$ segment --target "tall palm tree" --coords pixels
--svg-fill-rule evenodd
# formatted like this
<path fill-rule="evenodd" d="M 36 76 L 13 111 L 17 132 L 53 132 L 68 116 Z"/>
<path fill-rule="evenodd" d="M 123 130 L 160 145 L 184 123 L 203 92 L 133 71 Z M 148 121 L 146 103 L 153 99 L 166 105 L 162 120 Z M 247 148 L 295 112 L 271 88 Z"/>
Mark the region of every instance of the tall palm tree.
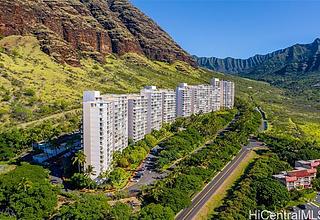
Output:
<path fill-rule="evenodd" d="M 86 157 L 83 151 L 81 150 L 77 152 L 76 152 L 72 162 L 73 165 L 78 164 L 78 169 L 79 173 L 81 172 L 81 168 L 84 164 L 86 160 Z"/>
<path fill-rule="evenodd" d="M 87 169 L 85 171 L 85 175 L 88 176 L 93 176 L 97 173 L 94 171 L 94 167 L 92 165 L 88 165 Z"/>

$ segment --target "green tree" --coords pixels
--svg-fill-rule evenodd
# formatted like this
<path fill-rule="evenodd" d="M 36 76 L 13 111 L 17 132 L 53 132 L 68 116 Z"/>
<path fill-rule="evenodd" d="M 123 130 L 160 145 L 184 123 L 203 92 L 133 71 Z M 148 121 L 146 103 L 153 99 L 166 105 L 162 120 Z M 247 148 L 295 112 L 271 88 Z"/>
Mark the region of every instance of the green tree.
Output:
<path fill-rule="evenodd" d="M 145 141 L 149 147 L 150 148 L 151 148 L 157 145 L 157 139 L 153 136 L 151 134 L 147 134 L 145 137 Z"/>
<path fill-rule="evenodd" d="M 180 210 L 186 207 L 191 204 L 191 200 L 189 196 L 185 193 L 180 191 L 177 189 L 168 189 L 168 188 L 164 190 L 164 191 L 159 197 L 159 199 L 160 203 L 164 206 L 170 207 L 175 213 L 179 212 Z"/>
<path fill-rule="evenodd" d="M 20 190 L 21 190 L 21 189 L 25 192 L 32 187 L 32 182 L 29 180 L 27 180 L 29 179 L 24 177 L 20 180 L 22 181 L 18 184 L 18 188 L 16 189 Z"/>
<path fill-rule="evenodd" d="M 112 207 L 110 215 L 112 219 L 119 220 L 129 220 L 131 215 L 132 215 L 132 209 L 127 205 L 123 203 L 119 202 L 118 202 L 113 206 Z"/>
<path fill-rule="evenodd" d="M 54 210 L 57 204 L 57 196 L 58 190 L 51 185 L 48 180 L 48 172 L 41 167 L 24 163 L 22 163 L 21 166 L 17 166 L 15 170 L 1 176 L 0 181 L 0 206 L 12 211 L 11 214 L 15 215 L 17 219 L 45 219 L 50 217 Z"/>
<path fill-rule="evenodd" d="M 85 162 L 86 161 L 86 157 L 83 151 L 81 150 L 77 152 L 76 151 L 74 158 L 73 156 L 73 160 L 72 164 L 74 165 L 77 164 L 78 166 L 78 170 L 79 174 L 81 172 L 81 168 Z"/>
<path fill-rule="evenodd" d="M 124 184 L 129 177 L 130 174 L 126 172 L 123 168 L 115 168 L 114 170 L 110 172 L 108 176 L 109 180 L 113 187 L 119 188 L 123 187 Z"/>
<path fill-rule="evenodd" d="M 118 161 L 118 166 L 123 167 L 121 168 L 126 168 L 130 166 L 130 164 L 127 158 L 123 157 Z"/>
<path fill-rule="evenodd" d="M 77 197 L 75 201 L 67 205 L 62 206 L 59 213 L 59 217 L 64 220 L 75 219 L 82 220 L 86 220 L 91 219 L 100 220 L 109 219 L 110 217 L 110 211 L 111 207 L 108 203 L 108 198 L 104 195 L 98 195 L 82 194 L 81 196 Z"/>
<path fill-rule="evenodd" d="M 255 182 L 256 192 L 257 192 L 256 196 L 258 205 L 262 205 L 266 206 L 266 207 L 274 210 L 278 208 L 284 207 L 290 199 L 289 194 L 286 188 L 282 184 L 275 180 L 271 178 L 263 178 L 265 179 L 260 179 L 256 181 Z"/>
<path fill-rule="evenodd" d="M 175 216 L 175 215 L 171 208 L 162 206 L 163 205 L 157 204 L 152 203 L 142 208 L 139 217 L 139 219 L 144 220 L 173 220 Z"/>
<path fill-rule="evenodd" d="M 33 89 L 29 88 L 25 90 L 24 93 L 26 96 L 34 96 L 35 95 L 35 91 Z"/>
<path fill-rule="evenodd" d="M 82 189 L 87 188 L 92 189 L 96 188 L 97 184 L 86 175 L 82 173 L 75 173 L 70 179 L 70 184 L 71 184 L 73 188 L 80 189 Z"/>
<path fill-rule="evenodd" d="M 85 171 L 85 175 L 89 177 L 92 176 L 93 176 L 97 173 L 94 171 L 94 167 L 92 165 L 88 165 Z"/>

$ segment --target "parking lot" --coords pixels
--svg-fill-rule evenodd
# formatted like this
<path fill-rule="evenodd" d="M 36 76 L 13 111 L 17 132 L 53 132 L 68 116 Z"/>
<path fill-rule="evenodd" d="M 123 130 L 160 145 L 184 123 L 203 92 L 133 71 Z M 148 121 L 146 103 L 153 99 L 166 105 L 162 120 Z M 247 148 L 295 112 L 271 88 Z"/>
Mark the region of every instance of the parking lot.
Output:
<path fill-rule="evenodd" d="M 132 181 L 127 188 L 130 191 L 134 192 L 141 189 L 141 186 L 151 185 L 155 180 L 161 179 L 168 175 L 166 174 L 168 173 L 160 173 L 155 169 L 155 165 L 157 158 L 154 154 L 155 151 L 151 151 L 143 162 L 140 167 L 131 180 Z"/>

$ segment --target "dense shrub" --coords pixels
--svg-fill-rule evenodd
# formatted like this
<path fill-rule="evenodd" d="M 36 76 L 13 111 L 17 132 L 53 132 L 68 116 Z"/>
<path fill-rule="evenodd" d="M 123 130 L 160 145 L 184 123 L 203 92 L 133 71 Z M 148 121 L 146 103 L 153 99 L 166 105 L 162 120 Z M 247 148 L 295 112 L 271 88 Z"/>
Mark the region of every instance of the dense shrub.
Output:
<path fill-rule="evenodd" d="M 0 208 L 1 206 L 0 212 L 5 212 L 10 209 L 10 215 L 15 215 L 19 219 L 41 219 L 48 218 L 53 212 L 57 204 L 57 196 L 58 190 L 51 185 L 48 180 L 48 172 L 41 167 L 22 163 L 23 164 L 14 170 L 1 176 L 0 183 Z"/>
<path fill-rule="evenodd" d="M 75 173 L 70 179 L 69 183 L 70 183 L 72 188 L 75 189 L 82 189 L 86 188 L 89 189 L 93 189 L 97 187 L 97 184 L 89 177 L 84 174 L 80 173 Z"/>
<path fill-rule="evenodd" d="M 144 220 L 151 220 L 155 219 L 160 220 L 173 220 L 175 216 L 175 215 L 171 208 L 162 206 L 163 205 L 157 204 L 152 203 L 148 205 L 144 207 L 143 207 L 140 213 L 139 219 Z"/>

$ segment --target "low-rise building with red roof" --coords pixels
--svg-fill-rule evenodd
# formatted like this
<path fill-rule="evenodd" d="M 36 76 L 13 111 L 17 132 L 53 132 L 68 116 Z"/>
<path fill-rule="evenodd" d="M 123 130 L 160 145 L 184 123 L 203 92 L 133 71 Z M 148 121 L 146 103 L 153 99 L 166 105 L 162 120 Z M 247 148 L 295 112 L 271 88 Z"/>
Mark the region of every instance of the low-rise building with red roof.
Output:
<path fill-rule="evenodd" d="M 320 164 L 320 160 L 312 160 L 308 161 L 297 161 L 295 164 L 295 169 L 290 171 L 284 171 L 279 174 L 275 175 L 273 175 L 273 177 L 285 185 L 288 190 L 299 189 L 311 188 L 312 186 L 312 181 L 315 177 L 316 179 L 317 169 L 316 169 Z"/>

